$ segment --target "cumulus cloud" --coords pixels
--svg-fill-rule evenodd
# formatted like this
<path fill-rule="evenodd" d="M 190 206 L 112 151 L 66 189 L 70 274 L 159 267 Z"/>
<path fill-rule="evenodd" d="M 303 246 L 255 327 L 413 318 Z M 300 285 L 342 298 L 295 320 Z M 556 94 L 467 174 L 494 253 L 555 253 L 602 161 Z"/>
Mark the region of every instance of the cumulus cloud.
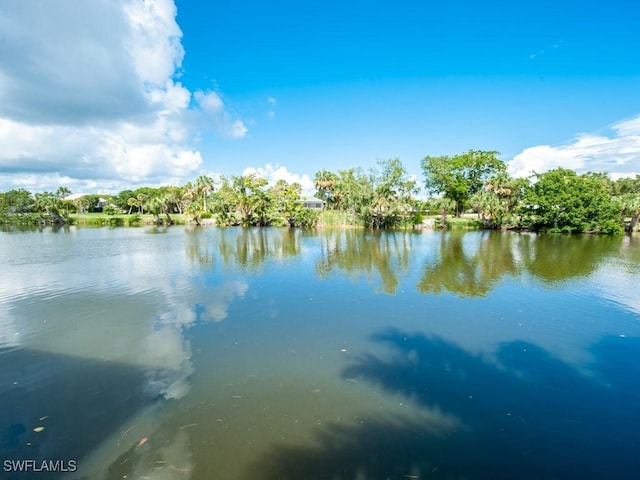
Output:
<path fill-rule="evenodd" d="M 8 0 L 0 4 L 0 29 L 3 33 L 3 40 L 0 45 L 0 115 L 18 121 L 31 123 L 78 124 L 99 119 L 106 120 L 148 111 L 149 105 L 141 85 L 144 79 L 139 77 L 129 51 L 120 44 L 124 41 L 131 44 L 133 40 L 122 2 L 110 2 L 61 0 L 57 2 Z"/>
<path fill-rule="evenodd" d="M 609 172 L 613 177 L 630 176 L 640 173 L 640 114 L 639 116 L 613 124 L 602 132 L 577 135 L 573 141 L 558 146 L 542 145 L 528 148 L 513 158 L 509 163 L 509 170 L 512 175 L 520 177 L 529 176 L 533 172 L 540 173 L 559 167 L 573 169 L 581 173 L 589 171 L 598 172 Z"/>
<path fill-rule="evenodd" d="M 308 174 L 298 174 L 290 172 L 286 167 L 278 165 L 267 164 L 263 167 L 248 167 L 243 170 L 242 175 L 251 175 L 253 174 L 268 180 L 270 185 L 274 185 L 279 180 L 285 180 L 288 184 L 299 183 L 302 188 L 302 192 L 303 196 L 312 197 L 315 193 L 315 186 Z"/>
<path fill-rule="evenodd" d="M 189 178 L 201 168 L 203 160 L 195 145 L 203 132 L 211 131 L 223 137 L 241 138 L 248 132 L 244 123 L 230 115 L 220 96 L 214 92 L 191 92 L 175 80 L 183 61 L 182 33 L 176 21 L 176 7 L 173 0 L 88 0 L 80 2 L 69 0 L 24 2 L 20 0 L 7 0 L 0 3 L 0 89 L 0 189 L 23 187 L 38 190 L 60 186 L 55 180 L 89 191 L 92 183 L 116 187 L 140 183 L 157 184 Z"/>

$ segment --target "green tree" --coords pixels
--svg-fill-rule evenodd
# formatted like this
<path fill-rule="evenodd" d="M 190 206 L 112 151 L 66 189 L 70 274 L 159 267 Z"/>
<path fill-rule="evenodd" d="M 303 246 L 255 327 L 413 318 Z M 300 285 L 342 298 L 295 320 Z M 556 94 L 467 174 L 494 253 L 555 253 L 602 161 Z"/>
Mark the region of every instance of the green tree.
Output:
<path fill-rule="evenodd" d="M 373 228 L 386 228 L 396 226 L 400 218 L 407 218 L 415 206 L 413 194 L 417 193 L 416 181 L 411 178 L 399 158 L 385 160 L 379 160 L 378 164 L 381 169 L 380 173 L 373 174 L 373 196 L 368 215 L 369 225 Z"/>
<path fill-rule="evenodd" d="M 359 191 L 361 194 L 356 205 L 355 211 L 366 226 L 373 228 L 390 228 L 398 225 L 401 220 L 410 218 L 410 213 L 414 210 L 415 204 L 413 194 L 417 192 L 416 183 L 410 176 L 398 157 L 387 160 L 378 160 L 379 170 L 373 170 L 366 181 L 362 180 L 357 185 L 361 187 Z"/>
<path fill-rule="evenodd" d="M 66 219 L 62 215 L 62 201 L 60 197 L 51 192 L 44 192 L 35 194 L 34 210 L 39 213 L 43 214 L 47 216 L 47 221 L 50 221 L 56 224 L 62 224 L 66 223 Z"/>
<path fill-rule="evenodd" d="M 302 186 L 297 183 L 289 184 L 284 180 L 278 180 L 276 184 L 269 189 L 273 200 L 274 208 L 275 212 L 281 216 L 289 227 L 295 227 L 298 220 L 302 214 L 303 206 L 301 196 Z"/>
<path fill-rule="evenodd" d="M 195 185 L 196 189 L 200 194 L 202 199 L 203 209 L 206 213 L 207 209 L 207 198 L 209 194 L 214 190 L 214 181 L 210 176 L 202 175 L 197 178 Z"/>
<path fill-rule="evenodd" d="M 142 204 L 138 198 L 134 196 L 132 196 L 127 199 L 127 206 L 129 206 L 128 213 L 131 214 L 133 208 L 137 208 L 138 209 L 138 213 L 143 213 L 141 212 L 142 208 Z"/>
<path fill-rule="evenodd" d="M 92 205 L 92 197 L 87 195 L 82 196 L 74 199 L 72 202 L 76 209 L 77 213 L 81 215 L 87 213 L 89 209 Z"/>
<path fill-rule="evenodd" d="M 504 228 L 515 227 L 519 225 L 519 219 L 517 214 L 517 210 L 525 190 L 529 184 L 529 179 L 515 179 L 510 177 L 505 170 L 501 170 L 487 179 L 483 188 L 478 192 L 472 196 L 470 200 L 473 207 L 477 210 L 485 228 Z"/>
<path fill-rule="evenodd" d="M 633 194 L 640 194 L 640 175 L 636 175 L 635 178 L 626 177 L 620 178 L 614 182 L 612 186 L 614 195 L 620 195 L 632 193 Z"/>
<path fill-rule="evenodd" d="M 112 202 L 120 209 L 124 211 L 128 211 L 128 213 L 131 213 L 132 205 L 129 204 L 129 199 L 133 197 L 134 193 L 131 189 L 126 189 L 121 191 L 113 197 Z"/>
<path fill-rule="evenodd" d="M 445 197 L 455 202 L 455 213 L 458 218 L 468 206 L 470 198 L 482 188 L 486 179 L 495 173 L 506 170 L 505 163 L 497 158 L 498 151 L 487 151 L 472 150 L 452 157 L 446 156 L 428 156 L 423 159 L 421 164 L 425 178 L 425 186 L 428 192 L 435 194 L 441 194 Z"/>
<path fill-rule="evenodd" d="M 333 192 L 333 199 L 336 208 L 350 213 L 354 215 L 362 216 L 371 205 L 373 201 L 373 180 L 371 175 L 367 175 L 361 168 L 351 168 L 347 170 L 342 170 L 338 172 L 338 179 Z"/>
<path fill-rule="evenodd" d="M 138 209 L 138 213 L 143 214 L 145 213 L 145 206 L 149 199 L 157 193 L 157 189 L 149 187 L 141 187 L 132 192 L 131 198 L 136 199 L 130 203 L 127 202 L 129 206 L 136 206 Z"/>
<path fill-rule="evenodd" d="M 454 211 L 456 205 L 454 201 L 448 198 L 444 197 L 433 199 L 430 201 L 430 205 L 436 209 L 437 209 L 440 214 L 440 228 L 445 230 L 448 226 L 447 221 L 447 215 L 450 211 Z"/>
<path fill-rule="evenodd" d="M 610 193 L 611 186 L 606 176 L 590 173 L 579 175 L 573 170 L 558 168 L 535 176 L 537 180 L 525 193 L 521 210 L 522 216 L 521 220 L 524 226 L 534 230 L 599 233 L 618 233 L 623 230 L 619 218 L 620 212 Z"/>
<path fill-rule="evenodd" d="M 318 219 L 318 212 L 304 207 L 304 202 L 301 196 L 302 189 L 301 185 L 297 183 L 289 184 L 284 180 L 280 180 L 268 190 L 269 194 L 272 200 L 272 207 L 274 216 L 280 216 L 289 227 L 314 227 Z"/>
<path fill-rule="evenodd" d="M 35 200 L 30 192 L 22 188 L 20 189 L 16 189 L 10 190 L 2 194 L 0 201 L 0 214 L 4 216 L 17 215 L 23 215 L 33 213 Z"/>
<path fill-rule="evenodd" d="M 624 222 L 627 216 L 631 218 L 626 227 L 627 232 L 633 232 L 640 220 L 640 174 L 633 178 L 620 178 L 613 184 L 614 199 L 619 207 L 621 216 Z"/>
<path fill-rule="evenodd" d="M 56 196 L 61 200 L 63 200 L 70 195 L 71 195 L 72 192 L 66 187 L 60 186 L 56 191 Z"/>
<path fill-rule="evenodd" d="M 102 211 L 101 200 L 101 196 L 96 194 L 90 194 L 82 196 L 79 200 L 84 206 L 86 212 L 94 213 Z"/>
<path fill-rule="evenodd" d="M 215 210 L 221 223 L 234 225 L 236 212 L 238 214 L 240 223 L 245 226 L 256 225 L 264 226 L 269 224 L 269 211 L 272 201 L 270 194 L 265 188 L 268 183 L 267 179 L 252 175 L 225 177 L 221 186 L 216 195 Z"/>
<path fill-rule="evenodd" d="M 176 211 L 181 214 L 183 213 L 186 204 L 184 200 L 184 191 L 183 187 L 172 186 L 170 187 L 165 187 L 165 191 L 167 195 L 167 200 L 170 207 L 171 211 L 175 212 Z"/>
<path fill-rule="evenodd" d="M 339 181 L 338 175 L 333 172 L 324 169 L 315 173 L 314 184 L 316 188 L 316 196 L 325 202 L 325 205 L 334 209 L 336 204 L 334 196 L 334 191 Z"/>
<path fill-rule="evenodd" d="M 167 225 L 173 225 L 174 222 L 170 215 L 173 205 L 174 207 L 172 193 L 170 189 L 172 187 L 159 187 L 153 194 L 149 196 L 144 205 L 148 212 L 154 215 L 154 223 L 159 224 L 163 223 L 160 217 L 160 213 L 166 215 L 167 219 Z"/>
<path fill-rule="evenodd" d="M 163 224 L 159 214 L 163 211 L 163 204 L 164 200 L 160 194 L 156 193 L 156 194 L 148 196 L 144 203 L 143 207 L 147 212 L 153 214 L 154 218 L 153 222 L 158 225 Z"/>
<path fill-rule="evenodd" d="M 202 215 L 204 212 L 202 204 L 199 200 L 195 200 L 190 202 L 186 204 L 186 206 L 184 210 L 185 214 L 189 215 L 196 224 L 197 226 L 201 226 Z"/>

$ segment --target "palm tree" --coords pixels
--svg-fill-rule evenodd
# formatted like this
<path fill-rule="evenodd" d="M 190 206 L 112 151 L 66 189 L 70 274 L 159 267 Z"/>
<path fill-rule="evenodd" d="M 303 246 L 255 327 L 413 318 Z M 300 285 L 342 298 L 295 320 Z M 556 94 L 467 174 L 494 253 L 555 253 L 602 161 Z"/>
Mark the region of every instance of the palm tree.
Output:
<path fill-rule="evenodd" d="M 60 186 L 56 191 L 56 194 L 57 198 L 61 200 L 61 205 L 63 213 L 66 215 L 68 214 L 68 207 L 70 203 L 70 202 L 64 199 L 73 193 L 68 188 Z"/>
<path fill-rule="evenodd" d="M 500 171 L 487 179 L 482 190 L 478 191 L 471 197 L 471 201 L 479 216 L 485 225 L 494 228 L 500 227 L 505 228 L 516 223 L 515 211 L 520 200 L 525 180 L 521 179 L 513 179 L 504 171 Z"/>
<path fill-rule="evenodd" d="M 149 196 L 145 194 L 141 193 L 139 194 L 138 194 L 136 198 L 137 200 L 137 204 L 139 208 L 139 212 L 140 214 L 144 214 L 145 205 L 149 198 Z"/>
<path fill-rule="evenodd" d="M 56 195 L 59 199 L 64 200 L 64 198 L 68 197 L 72 192 L 66 187 L 62 187 L 61 185 L 56 191 Z"/>
<path fill-rule="evenodd" d="M 159 201 L 161 205 L 161 209 L 166 216 L 168 225 L 173 225 L 174 222 L 170 215 L 171 205 L 175 205 L 175 196 L 172 191 L 164 191 L 157 196 Z"/>
<path fill-rule="evenodd" d="M 198 187 L 190 182 L 189 182 L 183 187 L 181 200 L 184 204 L 183 211 L 191 217 L 198 227 L 201 225 L 200 220 L 203 210 Z"/>
<path fill-rule="evenodd" d="M 202 175 L 197 178 L 196 183 L 196 189 L 201 193 L 203 201 L 203 206 L 205 213 L 207 210 L 206 200 L 208 195 L 214 188 L 214 181 L 210 176 Z"/>
<path fill-rule="evenodd" d="M 435 199 L 433 203 L 440 212 L 440 225 L 442 229 L 447 229 L 447 214 L 448 210 L 456 208 L 456 202 L 453 200 L 446 197 L 440 197 L 442 198 Z"/>
<path fill-rule="evenodd" d="M 326 170 L 322 170 L 317 172 L 314 178 L 314 182 L 317 192 L 317 196 L 327 204 L 332 203 L 333 196 L 333 192 L 338 182 L 338 176 L 333 172 Z"/>
<path fill-rule="evenodd" d="M 62 204 L 61 199 L 51 192 L 45 192 L 43 193 L 39 193 L 35 195 L 35 202 L 34 206 L 36 210 L 47 215 L 53 219 L 53 223 L 58 224 L 63 224 L 67 221 L 61 216 L 60 211 Z"/>
<path fill-rule="evenodd" d="M 130 207 L 128 213 L 129 214 L 131 214 L 131 212 L 134 207 L 139 209 L 138 210 L 140 211 L 141 206 L 137 198 L 135 197 L 129 197 L 127 201 L 127 205 Z"/>
<path fill-rule="evenodd" d="M 625 193 L 614 198 L 618 204 L 620 209 L 622 218 L 629 216 L 631 218 L 630 222 L 626 227 L 626 232 L 633 232 L 640 220 L 640 194 L 634 193 Z"/>
<path fill-rule="evenodd" d="M 169 187 L 167 190 L 169 204 L 173 204 L 178 211 L 178 213 L 182 214 L 184 209 L 183 188 L 179 187 Z"/>
<path fill-rule="evenodd" d="M 150 213 L 154 215 L 154 224 L 162 224 L 162 220 L 161 220 L 159 215 L 163 210 L 163 200 L 160 195 L 154 195 L 149 197 L 148 197 L 144 204 L 144 208 Z"/>

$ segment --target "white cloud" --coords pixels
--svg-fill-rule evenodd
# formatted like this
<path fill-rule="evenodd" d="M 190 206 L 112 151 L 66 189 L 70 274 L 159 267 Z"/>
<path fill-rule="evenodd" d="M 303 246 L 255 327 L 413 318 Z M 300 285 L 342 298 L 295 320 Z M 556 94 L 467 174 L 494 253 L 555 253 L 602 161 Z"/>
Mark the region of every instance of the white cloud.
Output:
<path fill-rule="evenodd" d="M 198 103 L 202 110 L 207 113 L 214 114 L 218 114 L 222 112 L 224 105 L 221 98 L 214 92 L 206 92 L 198 91 L 194 93 L 194 98 Z"/>
<path fill-rule="evenodd" d="M 162 85 L 167 78 L 171 78 L 174 72 L 181 64 L 184 53 L 180 40 L 182 33 L 175 20 L 177 10 L 173 0 L 156 0 L 154 1 L 132 1 L 125 4 L 124 9 L 130 29 L 130 38 L 126 45 L 127 49 L 132 57 L 134 66 L 140 78 L 154 85 Z"/>
<path fill-rule="evenodd" d="M 224 103 L 220 96 L 216 93 L 211 91 L 205 92 L 197 90 L 194 94 L 194 101 L 202 114 L 200 121 L 203 125 L 208 126 L 221 136 L 234 139 L 241 138 L 245 136 L 248 130 L 241 120 L 232 120 L 230 114 L 226 111 Z"/>
<path fill-rule="evenodd" d="M 242 121 L 238 120 L 237 120 L 232 123 L 230 131 L 230 136 L 233 138 L 240 138 L 244 137 L 248 130 L 245 126 Z"/>
<path fill-rule="evenodd" d="M 241 138 L 247 134 L 246 125 L 229 113 L 220 96 L 214 92 L 191 92 L 173 78 L 179 74 L 184 52 L 181 42 L 182 33 L 176 21 L 176 7 L 173 0 L 86 0 L 79 3 L 71 0 L 25 2 L 21 0 L 7 0 L 0 3 L 0 143 L 0 190 L 24 186 L 32 190 L 54 189 L 63 184 L 88 192 L 96 184 L 117 189 L 138 184 L 165 184 L 190 178 L 201 168 L 203 160 L 195 145 L 203 132 L 210 131 L 222 137 Z"/>
<path fill-rule="evenodd" d="M 267 113 L 267 118 L 271 119 L 275 118 L 276 114 L 275 107 L 276 109 L 277 103 L 277 99 L 271 96 L 267 97 L 267 103 L 269 104 L 270 108 L 268 112 Z"/>
<path fill-rule="evenodd" d="M 298 174 L 290 172 L 286 167 L 278 165 L 267 164 L 263 167 L 248 167 L 243 170 L 242 175 L 250 175 L 254 174 L 268 180 L 270 185 L 274 184 L 279 180 L 284 180 L 288 183 L 299 183 L 302 188 L 302 195 L 309 197 L 314 195 L 316 190 L 313 182 L 308 174 Z"/>
<path fill-rule="evenodd" d="M 640 172 L 640 115 L 631 119 L 625 120 L 612 125 L 602 133 L 580 134 L 571 142 L 558 146 L 542 145 L 528 148 L 517 155 L 509 163 L 509 170 L 512 175 L 519 177 L 529 176 L 533 172 L 540 173 L 559 167 L 573 169 L 581 173 L 589 171 L 598 172 L 609 172 L 613 178 L 634 175 Z"/>

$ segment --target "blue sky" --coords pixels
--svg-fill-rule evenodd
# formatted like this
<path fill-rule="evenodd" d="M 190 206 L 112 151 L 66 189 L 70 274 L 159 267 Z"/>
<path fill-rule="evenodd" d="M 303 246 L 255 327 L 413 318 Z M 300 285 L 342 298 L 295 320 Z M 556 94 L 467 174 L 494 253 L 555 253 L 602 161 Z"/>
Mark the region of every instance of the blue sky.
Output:
<path fill-rule="evenodd" d="M 256 171 L 272 179 L 297 180 L 308 186 L 316 170 L 374 166 L 379 158 L 397 157 L 421 180 L 420 159 L 427 155 L 455 154 L 471 149 L 497 150 L 516 175 L 562 166 L 580 171 L 607 170 L 615 176 L 640 173 L 640 8 L 628 1 L 594 2 L 523 2 L 329 1 L 318 3 L 284 1 L 200 2 L 181 0 L 99 0 L 46 2 L 7 0 L 0 5 L 0 81 L 0 139 L 5 147 L 0 154 L 0 191 L 21 186 L 36 191 L 67 185 L 72 191 L 111 192 L 140 185 L 180 184 L 202 173 L 227 175 Z"/>

